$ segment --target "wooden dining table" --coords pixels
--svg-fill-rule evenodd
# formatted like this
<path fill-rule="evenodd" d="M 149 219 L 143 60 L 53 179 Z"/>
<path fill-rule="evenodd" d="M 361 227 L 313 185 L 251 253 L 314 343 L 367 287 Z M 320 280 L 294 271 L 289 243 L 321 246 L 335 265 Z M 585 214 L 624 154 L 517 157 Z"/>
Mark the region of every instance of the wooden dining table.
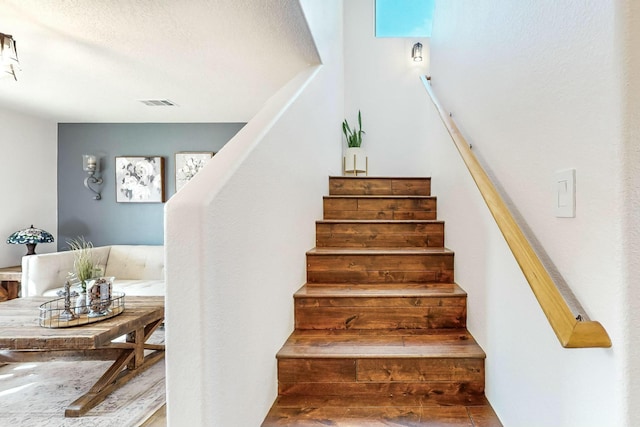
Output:
<path fill-rule="evenodd" d="M 47 297 L 31 297 L 14 299 L 0 303 L 0 363 L 10 363 L 37 362 L 62 359 L 79 360 L 115 360 L 88 392 L 69 404 L 65 410 L 65 417 L 80 417 L 103 400 L 109 394 L 164 357 L 165 344 L 151 344 L 147 342 L 155 330 L 162 325 L 164 318 L 164 297 L 152 297 L 125 297 L 124 308 L 121 314 L 102 321 L 66 328 L 48 328 L 40 326 L 39 317 L 39 306 L 52 299 Z M 113 341 L 121 337 L 125 339 L 118 341 Z"/>

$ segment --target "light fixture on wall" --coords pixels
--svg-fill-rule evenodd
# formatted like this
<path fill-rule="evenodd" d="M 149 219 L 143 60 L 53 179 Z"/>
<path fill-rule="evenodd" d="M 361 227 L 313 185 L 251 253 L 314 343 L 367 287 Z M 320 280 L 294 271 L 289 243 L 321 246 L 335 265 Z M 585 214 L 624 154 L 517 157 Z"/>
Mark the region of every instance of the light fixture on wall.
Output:
<path fill-rule="evenodd" d="M 419 42 L 418 42 L 413 45 L 411 55 L 414 62 L 421 62 L 422 60 L 422 49 L 423 45 Z"/>
<path fill-rule="evenodd" d="M 101 196 L 100 192 L 95 189 L 91 187 L 91 184 L 97 185 L 101 185 L 103 182 L 102 178 L 94 176 L 96 173 L 100 171 L 100 160 L 97 156 L 93 155 L 83 155 L 83 169 L 89 176 L 85 178 L 84 182 L 84 186 L 95 194 L 94 199 L 96 200 L 100 200 Z"/>
<path fill-rule="evenodd" d="M 6 77 L 10 76 L 17 81 L 17 77 L 16 72 L 20 70 L 17 52 L 16 43 L 11 35 L 0 33 L 0 65 L 2 68 L 2 77 Z"/>
<path fill-rule="evenodd" d="M 35 248 L 38 243 L 49 243 L 54 242 L 53 236 L 47 231 L 37 228 L 32 225 L 28 228 L 24 229 L 12 233 L 7 240 L 7 244 L 26 244 L 27 248 L 27 255 L 31 255 L 35 254 Z"/>

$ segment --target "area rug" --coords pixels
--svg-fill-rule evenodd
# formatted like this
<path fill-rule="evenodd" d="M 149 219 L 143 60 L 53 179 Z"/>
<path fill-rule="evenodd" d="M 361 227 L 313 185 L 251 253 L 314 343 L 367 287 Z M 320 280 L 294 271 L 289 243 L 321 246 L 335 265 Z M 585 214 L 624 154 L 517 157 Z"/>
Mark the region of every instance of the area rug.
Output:
<path fill-rule="evenodd" d="M 165 362 L 161 360 L 106 397 L 107 398 L 81 418 L 64 418 L 65 407 L 88 391 L 112 362 L 108 361 L 63 361 L 11 364 L 0 366 L 0 426 L 25 427 L 120 427 L 139 426 L 165 403 Z M 154 342 L 163 341 L 162 337 Z"/>

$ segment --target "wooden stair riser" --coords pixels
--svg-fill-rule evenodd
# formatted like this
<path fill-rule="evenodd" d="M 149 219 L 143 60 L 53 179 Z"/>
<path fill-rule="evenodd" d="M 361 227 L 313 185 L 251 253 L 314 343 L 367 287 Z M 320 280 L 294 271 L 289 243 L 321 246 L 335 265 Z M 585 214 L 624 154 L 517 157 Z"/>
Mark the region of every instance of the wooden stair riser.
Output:
<path fill-rule="evenodd" d="M 319 283 L 416 283 L 452 283 L 454 279 L 454 258 L 453 253 L 390 254 L 349 254 L 327 254 L 307 253 L 307 280 L 308 284 Z"/>
<path fill-rule="evenodd" d="M 435 197 L 388 197 L 328 196 L 323 199 L 324 219 L 344 219 L 367 220 L 435 220 L 437 216 L 437 202 Z"/>
<path fill-rule="evenodd" d="M 283 384 L 306 383 L 339 383 L 360 384 L 403 383 L 409 384 L 418 383 L 471 384 L 477 390 L 478 385 L 484 384 L 484 359 L 480 358 L 334 358 L 330 359 L 318 358 L 287 358 L 278 360 L 278 381 Z"/>
<path fill-rule="evenodd" d="M 415 247 L 444 247 L 444 222 L 350 222 L 345 220 L 344 222 L 316 222 L 316 247 L 322 248 L 326 247 L 343 248 L 392 248 Z"/>
<path fill-rule="evenodd" d="M 295 329 L 417 329 L 466 328 L 466 297 L 461 297 L 431 298 L 409 297 L 405 298 L 379 297 L 343 298 L 295 298 Z"/>
<path fill-rule="evenodd" d="M 431 186 L 431 182 L 430 178 L 375 178 L 363 177 L 357 178 L 347 177 L 331 177 L 329 181 L 329 195 L 407 195 L 430 196 Z"/>

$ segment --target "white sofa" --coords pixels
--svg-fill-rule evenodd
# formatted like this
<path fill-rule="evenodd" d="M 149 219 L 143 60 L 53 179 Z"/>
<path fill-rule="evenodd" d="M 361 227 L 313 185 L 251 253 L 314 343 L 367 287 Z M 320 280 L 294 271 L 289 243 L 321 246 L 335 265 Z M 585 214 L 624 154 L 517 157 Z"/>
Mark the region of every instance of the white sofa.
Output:
<path fill-rule="evenodd" d="M 116 278 L 112 286 L 115 291 L 121 291 L 130 296 L 165 296 L 165 277 L 164 246 L 134 245 L 112 245 L 92 248 L 92 253 L 94 260 L 104 270 L 104 276 Z M 22 260 L 22 296 L 56 296 L 57 291 L 61 289 L 67 279 L 68 273 L 73 271 L 74 254 L 70 251 L 25 256 Z"/>

